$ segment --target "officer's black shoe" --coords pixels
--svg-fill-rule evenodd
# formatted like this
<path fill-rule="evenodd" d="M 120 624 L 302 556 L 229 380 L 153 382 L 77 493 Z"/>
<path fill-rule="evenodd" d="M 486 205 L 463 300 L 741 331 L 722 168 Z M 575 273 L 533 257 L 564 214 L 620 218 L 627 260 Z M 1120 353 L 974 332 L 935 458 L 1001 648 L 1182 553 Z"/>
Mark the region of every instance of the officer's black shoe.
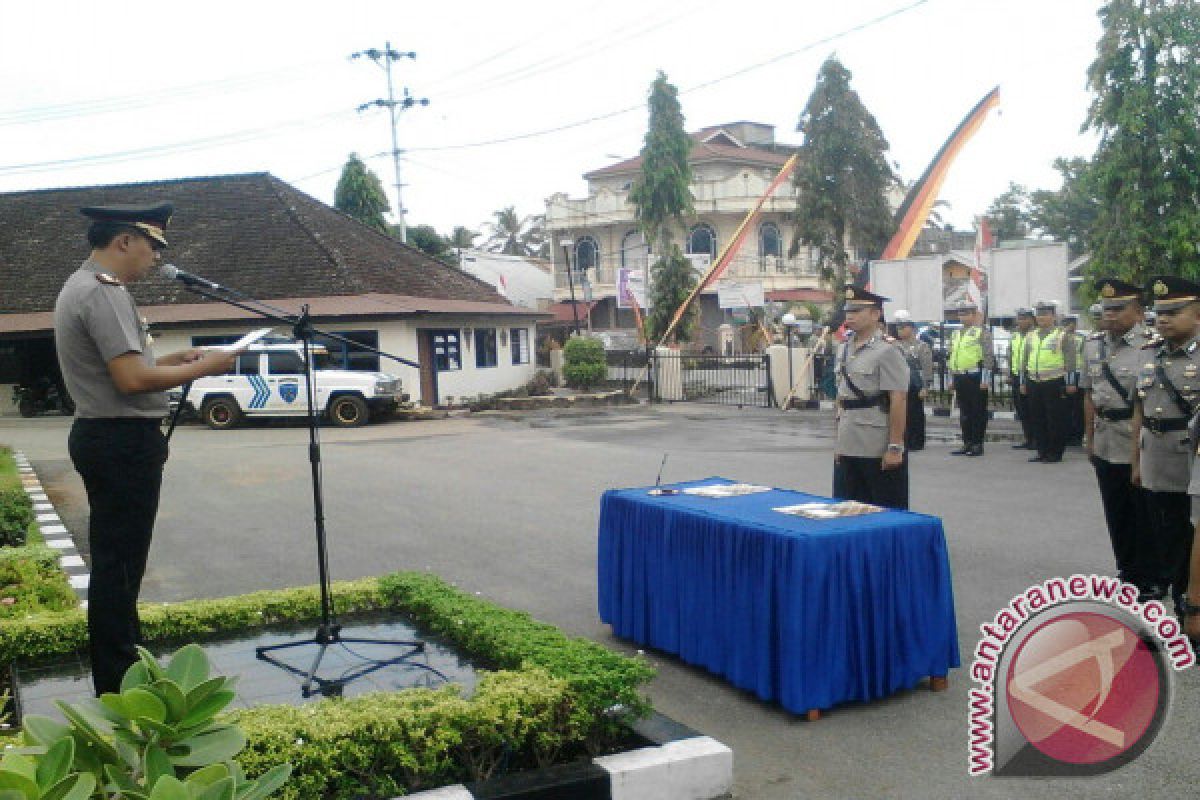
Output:
<path fill-rule="evenodd" d="M 1028 462 L 1032 463 L 1039 462 L 1043 462 L 1045 459 L 1045 457 L 1038 455 L 1028 459 Z"/>
<path fill-rule="evenodd" d="M 1024 442 L 1012 445 L 1012 449 L 1023 450 L 1031 450 L 1035 448 L 1032 442 Z"/>
<path fill-rule="evenodd" d="M 950 455 L 969 455 L 971 451 L 971 446 L 964 445 L 963 447 L 957 450 L 950 451 Z"/>
<path fill-rule="evenodd" d="M 976 457 L 984 455 L 984 450 L 982 445 L 973 445 L 968 451 L 965 455 L 972 457 Z"/>
<path fill-rule="evenodd" d="M 1144 604 L 1156 601 L 1160 602 L 1165 598 L 1166 592 L 1162 587 L 1156 586 L 1151 586 L 1148 588 L 1141 589 L 1138 596 L 1138 604 Z"/>
<path fill-rule="evenodd" d="M 1044 463 L 1059 463 L 1063 460 L 1061 455 L 1057 455 L 1055 456 L 1047 456 L 1042 458 L 1041 461 Z"/>

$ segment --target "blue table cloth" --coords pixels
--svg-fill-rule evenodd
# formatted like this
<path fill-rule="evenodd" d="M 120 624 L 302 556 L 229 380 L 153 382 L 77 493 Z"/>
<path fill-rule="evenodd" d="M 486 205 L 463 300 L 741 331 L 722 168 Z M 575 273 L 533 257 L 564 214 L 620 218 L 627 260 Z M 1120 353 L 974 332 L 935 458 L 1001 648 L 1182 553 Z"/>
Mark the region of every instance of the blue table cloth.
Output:
<path fill-rule="evenodd" d="M 828 708 L 840 703 L 881 698 L 960 665 L 949 561 L 941 521 L 936 517 L 894 510 L 831 520 L 814 520 L 776 512 L 772 508 L 828 499 L 780 489 L 721 500 L 688 495 L 648 496 L 646 488 L 610 490 L 603 495 L 599 527 L 598 577 L 600 617 L 618 636 L 677 655 L 795 713 Z M 721 477 L 673 485 L 677 488 L 731 482 Z"/>

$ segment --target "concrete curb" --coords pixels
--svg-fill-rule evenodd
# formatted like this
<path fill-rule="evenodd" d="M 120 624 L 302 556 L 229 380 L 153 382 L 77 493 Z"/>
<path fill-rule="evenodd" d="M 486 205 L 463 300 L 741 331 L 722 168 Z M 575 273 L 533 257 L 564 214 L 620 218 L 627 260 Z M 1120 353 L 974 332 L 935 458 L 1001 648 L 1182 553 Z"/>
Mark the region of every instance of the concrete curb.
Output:
<path fill-rule="evenodd" d="M 616 754 L 595 758 L 590 763 L 580 762 L 503 777 L 476 784 L 447 786 L 406 796 L 423 800 L 649 800 L 716 800 L 730 796 L 733 788 L 733 751 L 723 744 L 656 713 L 634 725 L 635 732 L 652 745 Z"/>
<path fill-rule="evenodd" d="M 46 545 L 57 552 L 60 567 L 66 575 L 71 586 L 79 598 L 82 605 L 86 606 L 87 591 L 90 581 L 90 571 L 75 547 L 73 540 L 48 498 L 32 466 L 21 451 L 14 451 L 13 455 L 23 487 L 33 503 L 33 508 L 39 528 Z"/>

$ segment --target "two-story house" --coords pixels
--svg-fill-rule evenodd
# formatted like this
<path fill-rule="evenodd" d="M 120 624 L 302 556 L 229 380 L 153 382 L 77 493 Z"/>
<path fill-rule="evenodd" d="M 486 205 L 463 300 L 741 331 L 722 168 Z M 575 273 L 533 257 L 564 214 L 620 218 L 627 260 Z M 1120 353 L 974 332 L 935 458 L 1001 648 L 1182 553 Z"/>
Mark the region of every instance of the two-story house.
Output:
<path fill-rule="evenodd" d="M 628 199 L 631 186 L 641 172 L 642 158 L 636 157 L 586 173 L 588 197 L 576 199 L 559 192 L 546 200 L 546 228 L 552 245 L 556 303 L 569 302 L 573 287 L 581 318 L 586 314 L 592 330 L 632 330 L 636 324 L 633 312 L 617 293 L 622 270 L 632 271 L 650 285 L 648 249 L 634 221 L 634 207 Z M 744 121 L 706 128 L 691 135 L 693 144 L 689 159 L 693 175 L 692 190 L 695 214 L 675 236 L 686 253 L 715 260 L 796 147 L 775 142 L 774 126 Z M 766 303 L 830 302 L 830 293 L 820 287 L 811 254 L 804 248 L 793 259 L 787 255 L 792 238 L 790 216 L 796 205 L 795 187 L 788 180 L 765 203 L 761 213 L 723 278 L 761 287 Z M 700 296 L 700 328 L 695 339 L 697 349 L 717 346 L 719 326 L 743 321 L 734 308 L 720 308 L 715 285 Z M 568 281 L 568 256 L 574 280 Z M 586 289 L 591 302 L 583 303 Z"/>

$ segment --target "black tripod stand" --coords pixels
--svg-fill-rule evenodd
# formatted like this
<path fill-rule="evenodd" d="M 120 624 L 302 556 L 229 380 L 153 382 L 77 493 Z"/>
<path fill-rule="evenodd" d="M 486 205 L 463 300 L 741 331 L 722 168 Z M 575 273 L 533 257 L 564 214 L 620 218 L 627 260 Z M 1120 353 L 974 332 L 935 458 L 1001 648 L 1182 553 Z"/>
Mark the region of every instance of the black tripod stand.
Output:
<path fill-rule="evenodd" d="M 355 680 L 388 667 L 401 664 L 424 670 L 444 680 L 446 676 L 431 666 L 410 659 L 425 652 L 426 646 L 423 641 L 344 637 L 333 607 L 325 523 L 320 444 L 312 353 L 313 339 L 317 334 L 419 369 L 417 363 L 315 328 L 311 323 L 308 305 L 303 306 L 301 314 L 295 315 L 222 286 L 171 268 L 163 271 L 180 280 L 194 293 L 238 307 L 262 317 L 290 325 L 295 338 L 302 342 L 306 375 L 307 420 L 320 595 L 321 619 L 314 636 L 299 641 L 256 647 L 256 657 L 303 679 L 301 694 L 306 698 L 318 693 L 327 696 L 340 696 L 345 686 Z M 339 644 L 363 662 L 332 678 L 321 678 L 319 671 L 328 647 Z M 403 652 L 391 658 L 373 659 L 354 653 L 347 644 L 381 645 L 401 648 Z M 318 649 L 307 671 L 282 660 L 276 654 L 314 645 Z"/>

